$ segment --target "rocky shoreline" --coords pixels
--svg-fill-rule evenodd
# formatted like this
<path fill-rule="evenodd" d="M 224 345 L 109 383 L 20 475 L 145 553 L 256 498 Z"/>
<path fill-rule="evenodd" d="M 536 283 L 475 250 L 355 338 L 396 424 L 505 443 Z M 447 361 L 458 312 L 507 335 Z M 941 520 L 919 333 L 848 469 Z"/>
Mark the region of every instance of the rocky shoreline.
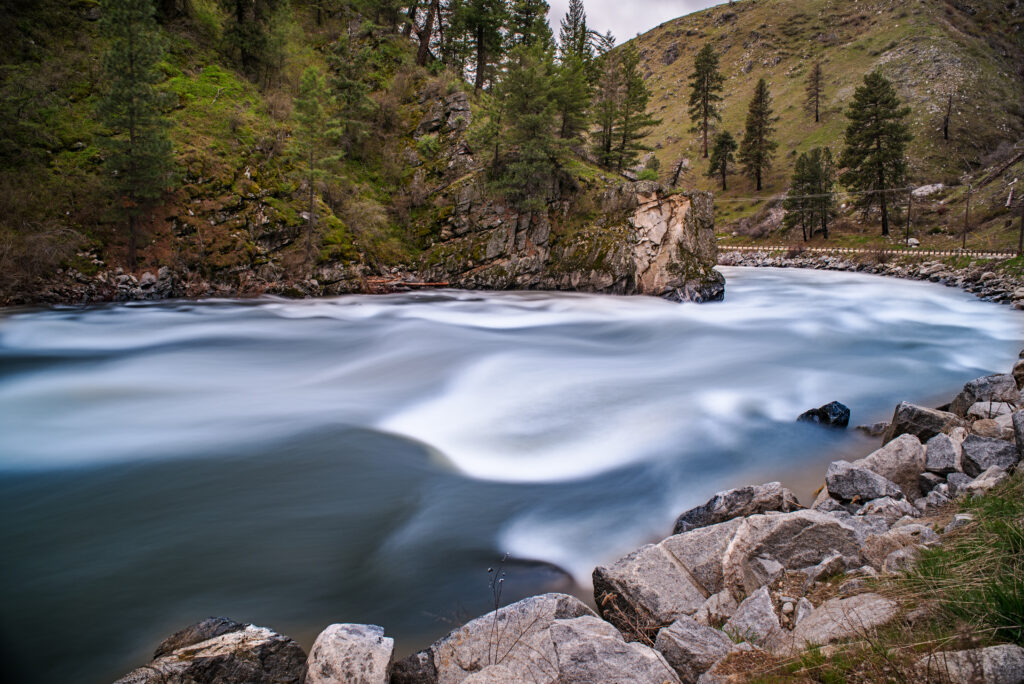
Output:
<path fill-rule="evenodd" d="M 859 461 L 833 461 L 815 501 L 805 509 L 792 492 L 776 482 L 725 491 L 679 516 L 672 534 L 593 571 L 596 612 L 577 598 L 561 593 L 529 597 L 470 621 L 423 650 L 395 663 L 393 641 L 380 626 L 338 623 L 325 628 L 307 656 L 296 642 L 271 630 L 213 617 L 174 634 L 157 647 L 153 661 L 121 678 L 116 684 L 143 684 L 200 682 L 429 684 L 535 682 L 725 683 L 746 681 L 747 675 L 816 646 L 827 649 L 842 641 L 864 638 L 902 614 L 899 602 L 876 591 L 869 580 L 901 572 L 915 563 L 922 550 L 942 543 L 944 536 L 972 523 L 970 514 L 952 514 L 956 500 L 982 495 L 1012 475 L 1024 454 L 1024 359 L 1009 373 L 974 379 L 946 406 L 934 409 L 901 402 L 883 433 L 881 447 Z M 919 656 L 914 668 L 925 681 L 1024 682 L 1024 649 L 1010 644 L 962 651 L 941 651 Z"/>
<path fill-rule="evenodd" d="M 997 273 L 986 267 L 972 266 L 964 268 L 955 268 L 941 261 L 934 260 L 908 264 L 876 261 L 867 262 L 825 254 L 783 254 L 764 251 L 753 252 L 729 251 L 727 247 L 719 250 L 717 265 L 730 266 L 796 268 L 867 273 L 905 279 L 928 281 L 965 290 L 986 301 L 1008 304 L 1019 310 L 1024 309 L 1024 282 L 1011 276 Z"/>

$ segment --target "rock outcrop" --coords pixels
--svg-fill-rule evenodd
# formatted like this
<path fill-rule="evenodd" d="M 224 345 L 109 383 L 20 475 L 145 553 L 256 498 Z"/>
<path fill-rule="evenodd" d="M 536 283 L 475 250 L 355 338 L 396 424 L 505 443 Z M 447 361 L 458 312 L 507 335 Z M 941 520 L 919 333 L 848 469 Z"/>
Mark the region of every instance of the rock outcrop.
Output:
<path fill-rule="evenodd" d="M 724 279 L 714 268 L 717 252 L 714 233 L 712 198 L 708 193 L 676 193 L 653 181 L 628 182 L 604 192 L 599 198 L 600 216 L 592 225 L 562 225 L 553 212 L 522 212 L 488 197 L 479 179 L 471 179 L 451 188 L 454 208 L 441 231 L 440 240 L 426 251 L 417 269 L 424 279 L 470 289 L 531 289 L 655 295 L 678 301 L 712 301 L 724 297 Z"/>

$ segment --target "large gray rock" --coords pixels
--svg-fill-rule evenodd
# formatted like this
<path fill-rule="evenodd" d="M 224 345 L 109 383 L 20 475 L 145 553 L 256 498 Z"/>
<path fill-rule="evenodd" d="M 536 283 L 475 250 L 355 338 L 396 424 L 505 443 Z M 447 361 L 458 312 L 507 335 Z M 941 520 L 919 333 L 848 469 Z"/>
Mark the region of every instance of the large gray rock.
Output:
<path fill-rule="evenodd" d="M 961 472 L 956 472 L 948 475 L 947 478 L 947 483 L 950 488 L 950 492 L 952 496 L 957 496 L 974 480 Z"/>
<path fill-rule="evenodd" d="M 864 636 L 876 628 L 892 620 L 898 612 L 898 605 L 893 601 L 873 593 L 868 593 L 845 598 L 835 598 L 825 602 L 799 623 L 788 636 L 775 647 L 776 652 L 793 655 L 812 645 L 824 646 L 836 641 Z"/>
<path fill-rule="evenodd" d="M 933 473 L 942 474 L 947 474 L 961 470 L 960 462 L 961 452 L 959 447 L 947 434 L 937 434 L 926 442 L 926 470 Z"/>
<path fill-rule="evenodd" d="M 857 516 L 881 516 L 889 526 L 906 516 L 919 517 L 921 513 L 914 506 L 905 500 L 885 497 L 867 502 L 857 513 Z"/>
<path fill-rule="evenodd" d="M 831 463 L 826 473 L 826 485 L 828 493 L 832 496 L 843 501 L 866 501 L 888 497 L 903 498 L 903 493 L 899 486 L 882 476 L 866 468 L 856 466 L 846 461 L 840 460 Z"/>
<path fill-rule="evenodd" d="M 1019 360 L 1014 365 L 1011 373 L 1016 381 L 1018 389 L 1024 390 L 1024 360 Z"/>
<path fill-rule="evenodd" d="M 594 570 L 593 577 L 596 604 L 604 617 L 626 634 L 637 638 L 646 637 L 652 639 L 657 630 L 670 624 L 682 616 L 690 616 L 698 611 L 710 595 L 721 591 L 723 583 L 721 559 L 743 519 L 734 519 L 723 523 L 695 529 L 679 535 L 674 535 L 655 545 L 647 545 L 607 566 L 599 566 Z"/>
<path fill-rule="evenodd" d="M 383 628 L 375 625 L 349 624 L 332 624 L 322 631 L 313 644 L 307 662 L 306 684 L 389 684 L 394 643 L 393 639 L 385 637 Z"/>
<path fill-rule="evenodd" d="M 1013 413 L 1014 409 L 1010 403 L 1004 402 L 978 402 L 971 406 L 967 412 L 967 418 L 972 420 L 993 419 L 999 416 Z"/>
<path fill-rule="evenodd" d="M 805 510 L 778 514 L 756 515 L 743 519 L 721 560 L 725 586 L 737 600 L 751 594 L 772 579 L 774 565 L 786 570 L 799 570 L 817 565 L 834 554 L 839 554 L 848 560 L 847 567 L 861 566 L 860 544 L 857 529 L 836 516 L 815 511 Z"/>
<path fill-rule="evenodd" d="M 1002 440 L 970 435 L 964 440 L 962 461 L 964 473 L 975 478 L 988 468 L 995 466 L 1008 470 L 1014 466 L 1019 460 L 1019 455 L 1014 445 Z"/>
<path fill-rule="evenodd" d="M 655 647 L 675 670 L 683 684 L 692 684 L 716 662 L 727 655 L 735 645 L 724 632 L 698 623 L 693 619 L 683 617 L 660 631 L 655 642 Z"/>
<path fill-rule="evenodd" d="M 766 647 L 781 637 L 782 630 L 779 619 L 776 613 L 767 587 L 761 587 L 742 602 L 735 613 L 725 625 L 722 630 L 737 639 L 750 642 L 762 647 Z"/>
<path fill-rule="evenodd" d="M 549 629 L 555 621 L 595 615 L 587 606 L 573 596 L 552 593 L 527 598 L 475 619 L 455 630 L 426 649 L 395 664 L 391 681 L 396 684 L 453 684 L 493 666 L 502 666 L 515 672 L 528 673 L 545 681 L 556 669 L 557 656 Z"/>
<path fill-rule="evenodd" d="M 950 411 L 959 416 L 966 416 L 969 409 L 978 402 L 1005 402 L 1016 403 L 1019 397 L 1019 390 L 1013 375 L 1009 374 L 997 374 L 975 379 L 965 384 L 962 390 L 953 401 L 950 406 Z"/>
<path fill-rule="evenodd" d="M 953 413 L 931 409 L 904 402 L 896 407 L 892 421 L 883 435 L 883 445 L 903 434 L 910 434 L 917 437 L 922 441 L 926 441 L 937 434 L 947 432 L 956 427 L 967 427 L 966 420 Z"/>
<path fill-rule="evenodd" d="M 906 548 L 929 547 L 939 543 L 939 537 L 931 528 L 917 523 L 913 523 L 894 528 L 880 535 L 871 535 L 863 542 L 862 549 L 863 555 L 875 568 L 882 569 L 886 558 L 895 551 Z"/>
<path fill-rule="evenodd" d="M 1024 458 L 1024 410 L 1013 413 L 1012 416 L 1012 425 L 1015 437 L 1015 442 L 1018 454 L 1021 458 Z"/>
<path fill-rule="evenodd" d="M 175 633 L 163 641 L 156 649 L 153 658 L 159 658 L 176 650 L 189 646 L 232 632 L 240 631 L 246 628 L 246 624 L 240 623 L 224 617 L 211 617 L 189 626 Z"/>
<path fill-rule="evenodd" d="M 717 493 L 705 503 L 682 514 L 676 521 L 673 534 L 680 534 L 693 529 L 727 521 L 732 519 L 769 511 L 787 512 L 801 507 L 795 494 L 777 482 L 770 483 L 733 489 Z"/>
<path fill-rule="evenodd" d="M 903 434 L 888 442 L 881 448 L 866 457 L 853 462 L 854 466 L 866 468 L 890 480 L 899 486 L 906 498 L 913 500 L 919 497 L 918 476 L 925 471 L 926 461 L 925 448 L 918 438 L 911 434 Z"/>
<path fill-rule="evenodd" d="M 658 684 L 678 684 L 680 680 L 665 659 L 654 649 L 639 643 L 627 643 L 614 627 L 594 616 L 583 616 L 576 618 L 555 620 L 528 643 L 520 642 L 518 649 L 532 652 L 535 657 L 530 660 L 508 656 L 498 662 L 471 673 L 461 680 L 466 684 L 507 684 L 511 682 L 536 682 L 540 684 L 583 684 L 591 682 Z"/>
<path fill-rule="evenodd" d="M 964 487 L 963 491 L 970 496 L 979 496 L 983 495 L 1009 477 L 1008 472 L 999 466 L 992 466 L 986 470 L 971 482 Z"/>
<path fill-rule="evenodd" d="M 267 628 L 246 625 L 241 629 L 224 632 L 214 637 L 175 648 L 118 680 L 115 684 L 194 684 L 198 682 L 217 682 L 221 684 L 301 684 L 305 675 L 306 654 L 296 642 Z"/>
<path fill-rule="evenodd" d="M 919 660 L 916 665 L 918 675 L 928 682 L 947 682 L 951 684 L 969 684 L 982 681 L 986 684 L 1021 684 L 1024 680 L 1024 648 L 1007 644 L 978 649 L 940 652 L 931 654 Z"/>

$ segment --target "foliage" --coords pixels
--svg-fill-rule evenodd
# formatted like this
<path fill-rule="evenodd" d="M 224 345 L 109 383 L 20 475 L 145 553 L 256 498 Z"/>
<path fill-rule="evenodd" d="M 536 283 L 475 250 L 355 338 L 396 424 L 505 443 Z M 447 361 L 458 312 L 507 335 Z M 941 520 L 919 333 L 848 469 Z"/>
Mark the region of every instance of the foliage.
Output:
<path fill-rule="evenodd" d="M 708 158 L 708 143 L 709 129 L 713 121 L 722 121 L 718 103 L 724 98 L 719 94 L 722 90 L 726 78 L 719 72 L 719 58 L 709 42 L 696 55 L 694 63 L 694 72 L 689 76 L 691 91 L 689 102 L 689 115 L 693 124 L 691 132 L 701 132 L 703 141 L 703 157 Z"/>
<path fill-rule="evenodd" d="M 103 31 L 110 40 L 110 47 L 104 58 L 104 70 L 108 87 L 97 105 L 98 114 L 112 134 L 102 140 L 106 153 L 105 165 L 113 188 L 128 224 L 128 263 L 134 267 L 137 247 L 136 218 L 159 199 L 168 184 L 168 175 L 171 165 L 171 144 L 167 132 L 168 123 L 161 110 L 165 98 L 155 85 L 162 79 L 157 66 L 163 55 L 163 43 L 155 21 L 152 0 L 107 0 L 104 9 Z"/>
<path fill-rule="evenodd" d="M 594 52 L 591 42 L 591 36 L 586 21 L 586 16 L 582 0 L 570 0 L 568 9 L 560 24 L 559 43 L 560 55 L 563 61 L 567 59 L 574 58 L 588 65 L 593 60 Z"/>
<path fill-rule="evenodd" d="M 777 119 L 773 117 L 772 102 L 766 81 L 762 77 L 757 84 L 754 96 L 749 105 L 745 133 L 740 148 L 740 160 L 747 175 L 756 180 L 756 190 L 761 191 L 763 174 L 771 167 L 777 143 L 772 137 L 774 133 Z"/>
<path fill-rule="evenodd" d="M 835 181 L 835 168 L 830 148 L 815 148 L 809 152 L 801 154 L 797 161 L 789 190 L 784 206 L 787 211 L 784 222 L 788 229 L 797 226 L 801 228 L 803 240 L 807 241 L 819 228 L 824 238 L 828 239 L 828 229 L 830 221 L 838 215 L 837 203 L 833 193 Z"/>
<path fill-rule="evenodd" d="M 736 162 L 735 154 L 738 145 L 733 136 L 727 131 L 723 131 L 716 138 L 709 164 L 707 175 L 712 177 L 717 176 L 721 177 L 723 191 L 727 191 L 727 176 L 730 165 Z"/>
<path fill-rule="evenodd" d="M 279 61 L 275 58 L 280 52 L 280 44 L 273 40 L 271 32 L 271 23 L 277 10 L 287 3 L 282 0 L 220 0 L 230 16 L 229 25 L 224 32 L 225 48 L 227 52 L 245 74 L 255 79 L 265 75 Z"/>
<path fill-rule="evenodd" d="M 847 168 L 840 179 L 849 189 L 863 193 L 857 204 L 865 209 L 877 204 L 881 210 L 882 235 L 889 235 L 888 194 L 895 190 L 903 190 L 907 172 L 906 147 L 912 138 L 905 120 L 912 110 L 902 106 L 890 81 L 876 71 L 865 76 L 863 85 L 856 89 L 853 101 L 845 112 L 849 122 L 845 134 L 845 145 L 839 165 Z"/>
<path fill-rule="evenodd" d="M 306 220 L 306 258 L 311 258 L 313 250 L 313 236 L 317 221 L 315 190 L 317 182 L 325 179 L 325 170 L 320 163 L 325 157 L 328 141 L 334 132 L 330 127 L 330 109 L 332 104 L 323 75 L 314 67 L 309 67 L 303 73 L 299 88 L 299 93 L 294 102 L 296 125 L 292 141 L 293 153 L 302 165 L 300 175 L 307 187 L 308 199 L 308 216 Z"/>

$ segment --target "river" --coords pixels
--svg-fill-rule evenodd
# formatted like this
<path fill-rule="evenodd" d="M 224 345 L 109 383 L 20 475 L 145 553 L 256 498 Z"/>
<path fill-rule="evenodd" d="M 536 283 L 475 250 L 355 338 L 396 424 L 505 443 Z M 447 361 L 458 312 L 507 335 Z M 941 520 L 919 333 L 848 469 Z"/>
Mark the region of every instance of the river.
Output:
<path fill-rule="evenodd" d="M 17 682 L 105 682 L 144 662 L 163 636 L 211 614 L 270 626 L 309 647 L 318 631 L 333 621 L 383 624 L 401 654 L 416 650 L 492 604 L 487 569 L 509 553 L 503 603 L 550 589 L 587 595 L 590 570 L 670 531 L 674 516 L 722 488 L 781 478 L 806 499 L 832 457 L 867 453 L 878 441 L 793 422 L 798 413 L 836 399 L 852 408 L 853 424 L 887 419 L 898 400 L 940 403 L 973 377 L 1010 368 L 1024 337 L 1024 316 L 942 286 L 856 274 L 789 270 L 722 268 L 729 282 L 724 304 L 679 305 L 652 298 L 548 293 L 431 292 L 294 301 L 274 299 L 133 304 L 0 312 L 0 657 Z"/>

